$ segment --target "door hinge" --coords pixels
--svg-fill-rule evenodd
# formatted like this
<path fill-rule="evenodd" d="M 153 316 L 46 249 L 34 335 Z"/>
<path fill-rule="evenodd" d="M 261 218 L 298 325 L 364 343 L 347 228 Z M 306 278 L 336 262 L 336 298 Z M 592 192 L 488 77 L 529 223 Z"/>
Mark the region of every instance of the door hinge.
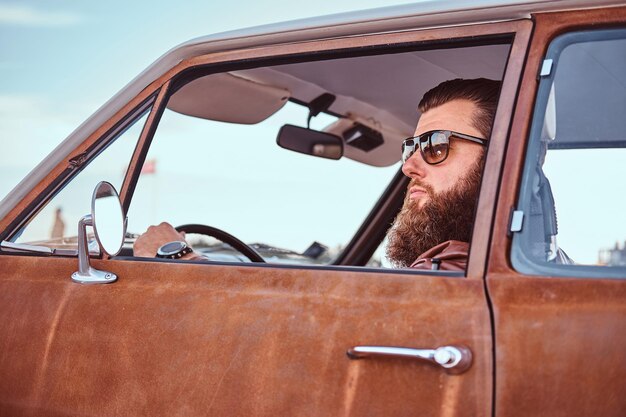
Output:
<path fill-rule="evenodd" d="M 551 59 L 544 59 L 541 68 L 539 75 L 540 78 L 549 76 L 551 73 L 552 68 L 553 64 L 553 60 Z"/>
<path fill-rule="evenodd" d="M 524 212 L 520 210 L 513 210 L 511 214 L 510 227 L 510 232 L 513 233 L 519 232 L 521 231 L 523 226 Z"/>

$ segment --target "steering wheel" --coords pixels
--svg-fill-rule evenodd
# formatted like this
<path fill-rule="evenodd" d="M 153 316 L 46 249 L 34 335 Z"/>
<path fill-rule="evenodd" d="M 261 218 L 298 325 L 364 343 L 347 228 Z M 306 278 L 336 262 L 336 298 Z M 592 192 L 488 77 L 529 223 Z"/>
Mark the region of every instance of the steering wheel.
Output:
<path fill-rule="evenodd" d="M 179 232 L 190 233 L 207 235 L 215 238 L 229 245 L 246 257 L 252 262 L 260 263 L 264 263 L 266 262 L 256 250 L 232 235 L 220 229 L 211 226 L 200 224 L 186 224 L 174 228 Z"/>

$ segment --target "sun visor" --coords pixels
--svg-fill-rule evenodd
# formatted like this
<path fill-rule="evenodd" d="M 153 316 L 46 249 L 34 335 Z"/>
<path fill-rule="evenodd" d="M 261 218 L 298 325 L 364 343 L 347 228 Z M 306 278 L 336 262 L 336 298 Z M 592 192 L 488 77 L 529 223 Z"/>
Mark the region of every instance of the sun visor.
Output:
<path fill-rule="evenodd" d="M 263 84 L 236 76 L 228 73 L 222 73 L 203 77 L 195 80 L 185 85 L 170 98 L 167 107 L 175 112 L 204 119 L 241 124 L 255 124 L 264 120 L 282 108 L 287 102 L 290 97 L 290 92 L 285 89 Z"/>

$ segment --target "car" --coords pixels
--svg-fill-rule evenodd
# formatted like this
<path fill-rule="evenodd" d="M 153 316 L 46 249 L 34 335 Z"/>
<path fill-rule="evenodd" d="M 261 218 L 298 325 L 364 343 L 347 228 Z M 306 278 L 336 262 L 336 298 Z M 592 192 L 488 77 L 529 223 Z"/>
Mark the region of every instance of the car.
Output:
<path fill-rule="evenodd" d="M 246 29 L 192 40 L 166 53 L 83 123 L 0 202 L 0 415 L 166 415 L 623 416 L 626 412 L 626 225 L 622 181 L 626 164 L 626 2 L 592 0 L 427 2 Z M 394 267 L 385 256 L 385 237 L 403 202 L 408 180 L 401 172 L 401 142 L 414 134 L 420 97 L 439 83 L 454 78 L 501 80 L 501 88 L 475 212 L 467 269 L 461 272 Z M 206 259 L 192 261 L 134 256 L 133 243 L 149 226 L 165 220 L 175 225 Z"/>

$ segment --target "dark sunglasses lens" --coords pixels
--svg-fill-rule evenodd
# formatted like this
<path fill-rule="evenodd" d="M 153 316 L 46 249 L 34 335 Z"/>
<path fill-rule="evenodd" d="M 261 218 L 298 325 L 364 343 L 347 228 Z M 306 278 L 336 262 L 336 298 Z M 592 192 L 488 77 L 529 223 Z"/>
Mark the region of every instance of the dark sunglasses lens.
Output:
<path fill-rule="evenodd" d="M 443 162 L 448 156 L 449 143 L 448 136 L 442 132 L 434 132 L 430 134 L 429 140 L 425 140 L 421 145 L 422 156 L 428 164 L 437 164 Z"/>
<path fill-rule="evenodd" d="M 415 150 L 415 143 L 414 139 L 407 139 L 403 141 L 402 148 L 402 162 L 404 163 L 414 154 Z"/>

